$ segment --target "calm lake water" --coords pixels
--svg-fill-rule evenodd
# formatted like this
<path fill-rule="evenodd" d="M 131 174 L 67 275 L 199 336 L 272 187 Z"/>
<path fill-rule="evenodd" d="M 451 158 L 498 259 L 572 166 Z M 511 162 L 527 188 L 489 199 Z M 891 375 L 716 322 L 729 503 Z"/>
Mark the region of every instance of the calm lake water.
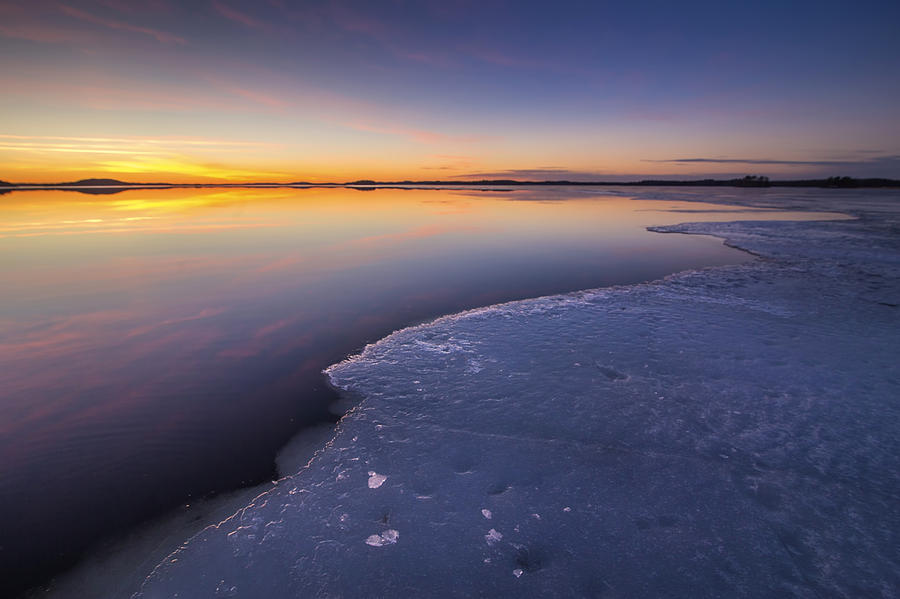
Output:
<path fill-rule="evenodd" d="M 65 191 L 14 192 L 0 197 L 0 555 L 0 590 L 20 588 L 71 562 L 96 540 L 203 495 L 260 482 L 274 476 L 274 453 L 303 427 L 336 419 L 321 369 L 394 330 L 443 314 L 502 301 L 654 279 L 679 270 L 746 261 L 750 258 L 712 238 L 649 233 L 645 226 L 687 221 L 773 218 L 775 213 L 735 213 L 733 208 L 675 201 L 630 200 L 623 189 L 545 188 L 507 190 L 201 189 L 141 190 L 99 195 Z"/>

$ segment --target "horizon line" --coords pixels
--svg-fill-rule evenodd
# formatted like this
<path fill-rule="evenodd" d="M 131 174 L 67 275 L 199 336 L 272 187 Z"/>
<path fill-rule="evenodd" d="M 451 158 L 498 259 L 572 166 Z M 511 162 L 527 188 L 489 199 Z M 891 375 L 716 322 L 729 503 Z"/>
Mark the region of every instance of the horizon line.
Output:
<path fill-rule="evenodd" d="M 707 186 L 713 185 L 759 187 L 805 184 L 824 184 L 828 186 L 854 186 L 854 184 L 867 183 L 871 186 L 888 187 L 900 187 L 900 178 L 833 176 L 813 178 L 771 179 L 765 176 L 749 175 L 742 177 L 732 177 L 725 179 L 710 178 L 668 179 L 648 178 L 624 181 L 552 179 L 534 180 L 510 179 L 503 178 L 458 180 L 433 179 L 380 181 L 371 179 L 358 179 L 351 181 L 328 181 L 324 182 L 304 181 L 281 182 L 277 181 L 237 182 L 186 182 L 182 183 L 160 182 L 129 182 L 116 179 L 95 177 L 64 182 L 38 183 L 14 183 L 0 179 L 0 189 L 11 190 L 89 188 L 122 189 L 137 188 L 179 188 L 198 187 L 202 188 L 233 187 L 372 187 L 422 185 L 461 186 L 484 185 L 523 185 L 628 186 L 638 185 Z"/>

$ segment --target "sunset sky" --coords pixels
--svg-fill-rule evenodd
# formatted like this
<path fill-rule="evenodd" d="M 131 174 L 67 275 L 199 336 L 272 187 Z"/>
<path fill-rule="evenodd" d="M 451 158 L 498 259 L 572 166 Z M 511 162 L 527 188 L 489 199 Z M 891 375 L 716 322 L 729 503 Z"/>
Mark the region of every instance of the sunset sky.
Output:
<path fill-rule="evenodd" d="M 492 178 L 602 180 L 759 174 L 777 178 L 838 175 L 900 177 L 900 2 L 625 2 L 417 1 L 161 0 L 1 0 L 0 5 L 0 179 L 16 182 L 51 182 L 98 176 L 137 182 L 316 181 Z"/>

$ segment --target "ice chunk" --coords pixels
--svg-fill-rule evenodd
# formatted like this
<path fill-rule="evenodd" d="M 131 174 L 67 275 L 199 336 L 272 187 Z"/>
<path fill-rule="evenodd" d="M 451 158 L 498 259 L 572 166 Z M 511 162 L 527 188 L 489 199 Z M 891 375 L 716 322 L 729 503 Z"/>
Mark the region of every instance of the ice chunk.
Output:
<path fill-rule="evenodd" d="M 491 519 L 492 518 L 492 514 L 491 510 L 485 508 L 481 510 L 483 517 L 487 519 Z"/>
<path fill-rule="evenodd" d="M 488 545 L 491 545 L 503 539 L 503 534 L 496 530 L 491 528 L 488 532 L 484 537 Z"/>
<path fill-rule="evenodd" d="M 368 488 L 372 489 L 376 489 L 380 487 L 387 480 L 387 476 L 379 474 L 373 471 L 368 472 L 369 477 L 368 480 Z"/>
<path fill-rule="evenodd" d="M 369 536 L 365 541 L 367 545 L 379 547 L 390 544 L 395 544 L 399 538 L 399 532 L 393 529 L 388 529 L 379 535 L 375 534 Z"/>

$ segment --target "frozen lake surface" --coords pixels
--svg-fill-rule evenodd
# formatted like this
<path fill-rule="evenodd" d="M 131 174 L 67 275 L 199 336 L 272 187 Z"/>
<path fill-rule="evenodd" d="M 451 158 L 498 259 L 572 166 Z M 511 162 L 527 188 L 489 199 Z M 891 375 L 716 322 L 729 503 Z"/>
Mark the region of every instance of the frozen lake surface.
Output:
<path fill-rule="evenodd" d="M 735 214 L 718 205 L 659 200 L 633 201 L 619 189 L 525 188 L 488 190 L 256 188 L 148 189 L 119 192 L 13 191 L 0 200 L 0 517 L 0 597 L 47 580 L 77 559 L 95 565 L 92 546 L 126 537 L 149 520 L 174 510 L 178 521 L 206 521 L 205 498 L 270 481 L 296 469 L 275 456 L 290 441 L 286 456 L 296 459 L 296 433 L 332 426 L 344 410 L 321 370 L 399 328 L 482 305 L 607 285 L 643 282 L 685 269 L 743 262 L 751 258 L 708 237 L 665 236 L 647 232 L 646 226 L 680 222 L 681 210 L 699 208 L 696 220 L 730 220 Z M 754 211 L 754 217 L 785 218 L 785 214 Z M 176 525 L 176 544 L 191 533 Z M 159 561 L 168 551 L 158 550 L 143 559 Z"/>
<path fill-rule="evenodd" d="M 492 596 L 797 596 L 892 597 L 900 586 L 900 204 L 896 192 L 790 191 L 675 191 L 639 193 L 643 196 L 842 211 L 858 218 L 844 221 L 703 223 L 661 227 L 659 233 L 712 234 L 762 257 L 751 263 L 690 271 L 655 282 L 494 305 L 396 332 L 327 371 L 334 384 L 363 402 L 340 422 L 336 436 L 306 467 L 257 497 L 231 517 L 197 535 L 153 570 L 139 597 Z"/>

